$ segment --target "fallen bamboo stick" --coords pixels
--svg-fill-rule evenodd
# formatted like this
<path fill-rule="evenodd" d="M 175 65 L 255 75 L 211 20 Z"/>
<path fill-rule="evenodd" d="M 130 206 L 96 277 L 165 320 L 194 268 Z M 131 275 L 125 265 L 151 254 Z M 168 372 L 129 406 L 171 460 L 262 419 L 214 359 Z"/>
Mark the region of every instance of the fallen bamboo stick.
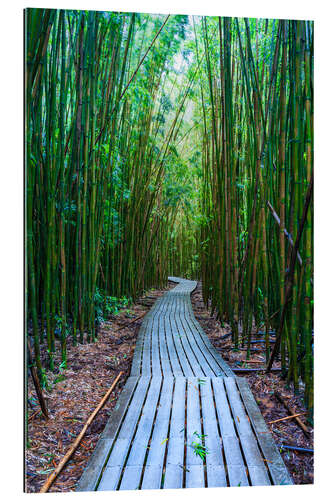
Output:
<path fill-rule="evenodd" d="M 243 368 L 231 367 L 232 371 L 236 373 L 245 373 L 250 372 L 248 373 L 255 372 L 261 372 L 265 371 L 265 365 L 264 367 L 258 368 Z M 281 368 L 272 368 L 271 371 L 274 372 L 280 372 L 281 370 Z"/>
<path fill-rule="evenodd" d="M 308 412 L 302 412 L 300 413 L 294 414 L 281 418 L 268 422 L 268 424 L 272 424 L 283 421 L 295 418 L 302 415 L 304 415 Z"/>
<path fill-rule="evenodd" d="M 278 447 L 284 451 L 290 450 L 292 451 L 296 451 L 306 453 L 314 453 L 314 449 L 309 448 L 305 448 L 292 445 L 285 445 L 283 444 Z"/>
<path fill-rule="evenodd" d="M 97 414 L 104 405 L 109 397 L 120 378 L 123 373 L 122 370 L 116 378 L 109 389 L 93 412 L 91 414 L 85 424 L 83 428 L 78 436 L 58 465 L 55 469 L 50 475 L 40 490 L 40 493 L 44 493 L 48 491 L 50 487 L 58 475 L 64 467 L 79 445 L 87 429 Z"/>
<path fill-rule="evenodd" d="M 133 319 L 115 330 L 115 332 L 117 332 L 123 329 L 129 325 L 141 319 L 146 315 L 148 311 L 145 311 L 144 313 L 136 318 Z"/>
<path fill-rule="evenodd" d="M 37 414 L 40 413 L 41 410 L 38 409 L 32 413 L 28 418 L 28 422 L 29 422 L 34 419 Z"/>
<path fill-rule="evenodd" d="M 241 363 L 265 363 L 265 360 L 259 359 L 261 360 L 240 360 Z"/>
<path fill-rule="evenodd" d="M 289 406 L 283 398 L 281 394 L 277 391 L 275 391 L 274 394 L 281 403 L 283 404 L 290 414 L 294 414 L 294 410 Z M 297 417 L 295 419 L 297 423 L 301 428 L 306 436 L 309 437 L 309 430 L 303 422 Z"/>

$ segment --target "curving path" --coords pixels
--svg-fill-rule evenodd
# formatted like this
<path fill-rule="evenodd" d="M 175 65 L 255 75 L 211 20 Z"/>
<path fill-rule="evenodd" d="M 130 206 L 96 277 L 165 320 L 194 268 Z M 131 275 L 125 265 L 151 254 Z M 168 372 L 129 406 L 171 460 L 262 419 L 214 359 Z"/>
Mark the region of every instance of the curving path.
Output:
<path fill-rule="evenodd" d="M 78 484 L 77 491 L 147 489 L 292 484 L 291 479 L 245 379 L 236 377 L 233 372 L 211 344 L 194 316 L 189 296 L 196 287 L 197 282 L 171 277 L 178 285 L 158 299 L 143 321 L 137 341 L 131 373 L 89 462 Z M 200 444 L 204 451 L 202 459 L 195 452 Z"/>

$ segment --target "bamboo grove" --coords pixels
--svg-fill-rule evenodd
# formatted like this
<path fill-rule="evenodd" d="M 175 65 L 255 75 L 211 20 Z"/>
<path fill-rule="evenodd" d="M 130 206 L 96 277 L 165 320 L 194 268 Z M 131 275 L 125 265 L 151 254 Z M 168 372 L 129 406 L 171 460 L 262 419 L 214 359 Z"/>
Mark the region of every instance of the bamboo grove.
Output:
<path fill-rule="evenodd" d="M 204 300 L 221 321 L 231 325 L 234 345 L 250 348 L 253 332 L 260 329 L 265 334 L 267 369 L 279 358 L 284 374 L 297 391 L 301 380 L 305 387 L 306 404 L 313 407 L 313 22 L 303 21 L 177 16 L 37 9 L 25 10 L 26 173 L 26 289 L 27 331 L 33 343 L 36 365 L 42 375 L 41 349 L 48 350 L 47 368 L 54 369 L 53 355 L 57 342 L 61 345 L 62 361 L 66 363 L 66 344 L 97 340 L 100 311 L 105 314 L 111 299 L 125 297 L 135 299 L 145 290 L 166 285 L 168 274 L 202 280 Z M 274 330 L 276 342 L 272 350 L 268 333 Z"/>
<path fill-rule="evenodd" d="M 253 325 L 264 330 L 266 343 L 266 357 L 269 369 L 280 351 L 282 369 L 297 391 L 300 377 L 305 384 L 306 403 L 312 408 L 313 388 L 313 354 L 312 350 L 313 312 L 313 208 L 312 204 L 313 162 L 313 23 L 300 21 L 244 20 L 224 18 L 210 23 L 204 18 L 200 27 L 206 66 L 202 78 L 202 110 L 204 125 L 202 149 L 203 178 L 202 209 L 206 219 L 201 227 L 201 259 L 204 296 L 221 319 L 231 324 L 234 345 L 246 345 L 250 354 Z M 218 48 L 215 52 L 208 35 L 213 29 L 217 31 Z M 276 331 L 275 349 L 270 353 L 269 333 L 272 329 Z"/>
<path fill-rule="evenodd" d="M 165 236 L 177 204 L 177 199 L 164 181 L 173 155 L 171 148 L 180 125 L 188 84 L 186 80 L 172 89 L 175 95 L 172 104 L 165 90 L 172 82 L 170 59 L 177 50 L 185 34 L 186 17 L 146 16 L 128 14 L 28 9 L 26 15 L 26 169 L 27 301 L 28 317 L 33 333 L 37 369 L 42 370 L 39 346 L 46 341 L 51 370 L 56 334 L 61 337 L 62 359 L 66 363 L 66 343 L 70 337 L 73 342 L 94 341 L 96 336 L 96 303 L 107 304 L 108 297 L 128 296 L 135 298 L 140 291 L 153 285 L 160 286 L 166 284 L 167 270 L 163 263 L 166 259 L 167 240 Z M 168 21 L 168 31 L 163 29 Z"/>

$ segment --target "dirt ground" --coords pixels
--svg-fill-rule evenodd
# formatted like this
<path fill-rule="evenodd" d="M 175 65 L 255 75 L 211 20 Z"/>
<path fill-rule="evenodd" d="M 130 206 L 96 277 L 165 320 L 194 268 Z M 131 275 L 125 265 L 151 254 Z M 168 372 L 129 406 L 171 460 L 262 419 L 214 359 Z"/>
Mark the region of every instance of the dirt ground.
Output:
<path fill-rule="evenodd" d="M 107 402 L 88 428 L 81 444 L 67 465 L 50 488 L 49 492 L 64 492 L 73 491 L 89 458 L 93 451 L 129 375 L 138 332 L 143 319 L 130 323 L 135 317 L 139 318 L 150 309 L 156 299 L 169 289 L 174 288 L 174 283 L 164 290 L 150 290 L 133 306 L 121 312 L 116 316 L 109 319 L 99 330 L 97 342 L 92 344 L 79 344 L 75 347 L 68 345 L 68 368 L 60 373 L 46 372 L 50 390 L 44 392 L 48 407 L 49 421 L 45 420 L 40 411 L 33 384 L 30 375 L 28 379 L 28 446 L 25 453 L 25 491 L 30 492 L 38 492 L 49 475 L 60 461 L 81 430 L 88 417 L 94 410 L 120 371 L 124 372 Z M 59 345 L 55 357 L 55 366 L 59 366 L 61 361 Z M 43 350 L 41 356 L 45 358 L 47 353 Z M 118 331 L 123 325 L 128 325 Z"/>
<path fill-rule="evenodd" d="M 93 451 L 129 375 L 137 336 L 142 320 L 141 316 L 150 309 L 156 299 L 176 284 L 170 284 L 166 290 L 151 290 L 134 305 L 106 321 L 99 331 L 97 343 L 91 344 L 80 344 L 75 347 L 68 345 L 68 368 L 60 373 L 46 372 L 50 387 L 45 393 L 50 418 L 47 422 L 41 414 L 31 378 L 28 379 L 28 447 L 26 451 L 26 479 L 25 484 L 27 492 L 38 492 L 47 478 L 65 454 L 81 430 L 88 417 L 96 407 L 120 371 L 124 373 L 107 402 L 88 429 L 78 449 L 51 487 L 50 492 L 73 492 L 87 462 Z M 288 412 L 273 394 L 277 389 L 296 413 L 300 413 L 306 410 L 302 402 L 302 394 L 295 396 L 278 374 L 267 375 L 261 372 L 246 376 L 266 422 L 287 416 Z M 203 305 L 200 283 L 192 295 L 192 303 L 195 316 L 216 348 L 231 367 L 259 367 L 264 365 L 264 356 L 256 351 L 250 359 L 256 363 L 244 363 L 246 351 L 233 351 L 230 338 L 221 341 L 221 337 L 231 331 L 227 325 L 222 328 L 219 323 Z M 268 425 L 278 446 L 282 444 L 290 444 L 301 447 L 313 448 L 313 429 L 307 438 L 300 427 L 292 419 Z M 290 451 L 282 451 L 282 455 L 295 484 L 304 484 L 313 483 L 313 454 Z M 55 356 L 56 367 L 60 364 L 60 351 Z M 140 318 L 135 322 L 130 322 L 135 318 Z"/>
<path fill-rule="evenodd" d="M 237 372 L 237 376 L 246 377 L 259 407 L 278 447 L 282 445 L 291 445 L 299 447 L 313 449 L 313 429 L 307 425 L 309 432 L 308 437 L 292 418 L 275 424 L 268 424 L 270 422 L 289 415 L 287 410 L 274 394 L 275 390 L 279 392 L 290 407 L 298 414 L 306 411 L 303 402 L 302 389 L 299 395 L 295 396 L 292 387 L 287 387 L 286 383 L 278 373 L 265 374 L 264 372 L 255 372 L 244 375 Z M 255 345 L 256 350 L 252 353 L 250 362 L 246 362 L 246 350 L 234 351 L 230 337 L 222 340 L 221 337 L 231 332 L 229 325 L 221 327 L 220 323 L 206 308 L 202 299 L 201 286 L 199 282 L 197 289 L 193 292 L 191 297 L 193 310 L 196 318 L 208 336 L 212 343 L 231 368 L 260 368 L 265 366 L 265 354 L 260 352 L 260 343 Z M 310 453 L 305 453 L 287 450 L 289 451 L 281 451 L 284 461 L 295 484 L 311 484 L 314 480 L 314 473 L 313 469 L 314 455 Z M 306 415 L 299 417 L 304 424 L 306 423 Z M 273 366 L 277 368 L 281 365 L 276 361 Z"/>

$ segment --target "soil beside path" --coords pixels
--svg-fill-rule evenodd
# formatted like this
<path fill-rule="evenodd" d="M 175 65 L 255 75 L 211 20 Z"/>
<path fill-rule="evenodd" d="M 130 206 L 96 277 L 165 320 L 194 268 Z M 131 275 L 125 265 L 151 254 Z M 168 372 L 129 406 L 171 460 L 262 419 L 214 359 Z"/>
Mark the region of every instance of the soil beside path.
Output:
<path fill-rule="evenodd" d="M 303 404 L 302 391 L 295 397 L 292 387 L 288 388 L 285 381 L 281 379 L 279 374 L 268 374 L 260 373 L 241 375 L 247 379 L 262 414 L 266 423 L 289 415 L 286 409 L 274 396 L 274 391 L 279 391 L 291 407 L 295 409 L 295 414 L 307 411 Z M 211 315 L 203 303 L 201 282 L 199 282 L 197 288 L 192 294 L 191 299 L 194 315 L 208 336 L 214 346 L 231 368 L 242 367 L 255 368 L 263 366 L 264 354 L 257 352 L 251 356 L 251 361 L 256 359 L 257 363 L 246 363 L 246 351 L 233 351 L 230 337 L 221 341 L 222 336 L 231 332 L 230 326 L 226 324 L 222 327 L 216 317 Z M 282 457 L 295 484 L 312 484 L 314 480 L 314 454 L 303 453 L 294 451 L 282 451 Z M 300 447 L 313 449 L 313 428 L 308 439 L 292 418 L 284 422 L 268 425 L 272 432 L 273 437 L 278 447 L 282 444 L 291 444 Z M 305 417 L 300 418 L 305 424 Z M 277 368 L 279 363 L 274 364 Z"/>
<path fill-rule="evenodd" d="M 68 368 L 60 373 L 45 372 L 51 389 L 45 392 L 50 419 L 46 422 L 39 411 L 28 424 L 29 447 L 26 451 L 26 492 L 38 492 L 50 473 L 60 461 L 81 430 L 85 422 L 110 387 L 112 382 L 120 371 L 124 373 L 103 409 L 99 412 L 87 431 L 77 451 L 51 487 L 49 492 L 63 492 L 74 491 L 77 483 L 87 462 L 91 455 L 115 405 L 129 375 L 138 332 L 143 319 L 130 323 L 135 317 L 139 317 L 149 310 L 157 298 L 177 284 L 169 283 L 168 287 L 162 290 L 150 290 L 133 305 L 107 321 L 100 328 L 97 342 L 90 344 L 78 344 L 75 348 L 69 343 L 67 352 L 68 358 Z M 28 418 L 32 416 L 39 408 L 31 377 L 28 379 Z M 58 344 L 54 365 L 59 366 L 61 362 L 60 346 Z M 42 356 L 46 357 L 47 353 L 42 351 Z M 118 331 L 123 325 L 128 325 Z"/>

